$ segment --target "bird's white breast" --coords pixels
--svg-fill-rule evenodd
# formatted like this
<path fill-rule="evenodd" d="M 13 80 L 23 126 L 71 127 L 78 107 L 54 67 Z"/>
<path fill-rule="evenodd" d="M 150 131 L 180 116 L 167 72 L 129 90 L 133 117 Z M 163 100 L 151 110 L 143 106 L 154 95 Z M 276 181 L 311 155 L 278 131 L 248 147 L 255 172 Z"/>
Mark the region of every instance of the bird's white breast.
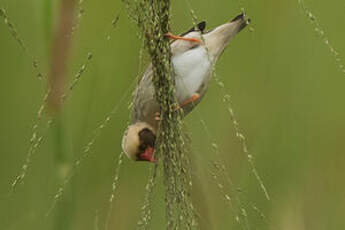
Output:
<path fill-rule="evenodd" d="M 176 76 L 176 92 L 178 101 L 181 102 L 191 97 L 195 93 L 197 92 L 202 84 L 207 82 L 209 79 L 211 71 L 211 65 L 208 57 L 207 52 L 204 46 L 200 46 L 178 55 L 177 55 L 172 58 L 172 62 Z"/>

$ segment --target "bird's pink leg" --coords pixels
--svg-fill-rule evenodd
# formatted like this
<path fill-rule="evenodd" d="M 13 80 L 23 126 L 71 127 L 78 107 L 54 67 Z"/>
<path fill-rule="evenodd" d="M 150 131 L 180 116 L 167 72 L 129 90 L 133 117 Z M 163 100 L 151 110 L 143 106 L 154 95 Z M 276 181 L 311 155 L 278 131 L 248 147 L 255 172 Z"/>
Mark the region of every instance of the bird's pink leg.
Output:
<path fill-rule="evenodd" d="M 200 94 L 196 93 L 194 94 L 189 98 L 184 101 L 179 105 L 177 109 L 183 108 L 185 106 L 191 103 L 193 103 L 199 99 L 200 98 Z"/>
<path fill-rule="evenodd" d="M 201 43 L 201 40 L 196 38 L 188 38 L 180 36 L 174 35 L 171 33 L 169 32 L 164 35 L 171 39 L 176 40 L 183 40 L 192 42 L 196 42 Z"/>
<path fill-rule="evenodd" d="M 194 94 L 189 98 L 184 101 L 174 109 L 176 110 L 174 111 L 178 110 L 191 103 L 193 103 L 200 98 L 200 94 L 196 93 Z M 160 112 L 156 112 L 155 115 L 155 120 L 159 121 L 161 120 L 160 116 Z"/>
<path fill-rule="evenodd" d="M 155 114 L 155 118 L 153 118 L 157 121 L 160 121 L 161 120 L 160 116 L 160 112 L 156 112 Z"/>

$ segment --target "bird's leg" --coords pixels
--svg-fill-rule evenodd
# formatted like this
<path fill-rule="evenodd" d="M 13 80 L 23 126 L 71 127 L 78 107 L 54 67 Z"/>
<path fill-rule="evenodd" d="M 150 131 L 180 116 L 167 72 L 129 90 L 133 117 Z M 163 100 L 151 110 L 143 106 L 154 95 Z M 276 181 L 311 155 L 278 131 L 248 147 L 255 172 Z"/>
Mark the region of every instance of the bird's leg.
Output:
<path fill-rule="evenodd" d="M 195 92 L 192 96 L 181 103 L 180 104 L 176 109 L 177 110 L 182 108 L 187 105 L 191 103 L 193 103 L 199 99 L 200 98 L 200 94 L 196 93 Z"/>
<path fill-rule="evenodd" d="M 196 93 L 194 94 L 189 98 L 184 101 L 175 108 L 175 112 L 176 111 L 183 108 L 185 106 L 191 103 L 193 103 L 199 99 L 200 98 L 200 94 Z M 156 112 L 155 115 L 154 119 L 157 121 L 161 121 L 160 112 Z"/>
<path fill-rule="evenodd" d="M 196 38 L 188 38 L 180 36 L 174 35 L 171 33 L 169 32 L 164 35 L 171 39 L 176 40 L 183 40 L 192 42 L 196 42 L 201 43 L 201 40 Z"/>

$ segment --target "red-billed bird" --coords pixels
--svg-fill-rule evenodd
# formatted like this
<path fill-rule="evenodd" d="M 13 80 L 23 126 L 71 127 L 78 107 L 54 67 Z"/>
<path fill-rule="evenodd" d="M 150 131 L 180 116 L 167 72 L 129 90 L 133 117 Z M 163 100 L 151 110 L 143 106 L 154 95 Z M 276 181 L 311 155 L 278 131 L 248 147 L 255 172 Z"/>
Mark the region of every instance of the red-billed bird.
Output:
<path fill-rule="evenodd" d="M 228 44 L 233 37 L 249 24 L 250 20 L 246 18 L 246 14 L 240 14 L 232 20 L 213 29 L 207 32 L 205 31 L 206 23 L 202 22 L 185 33 L 179 36 L 172 35 L 171 32 L 165 35 L 174 40 L 171 44 L 171 49 L 172 55 L 171 62 L 173 67 L 176 87 L 176 95 L 179 108 L 183 110 L 184 115 L 188 114 L 200 101 L 206 93 L 212 73 L 213 67 Z M 138 161 L 144 161 L 155 162 L 154 153 L 155 142 L 159 121 L 158 117 L 160 110 L 159 106 L 154 97 L 154 87 L 152 81 L 153 73 L 151 63 L 147 68 L 134 93 L 134 99 L 132 115 L 132 123 L 125 132 L 122 142 L 122 147 L 126 155 L 131 159 Z"/>

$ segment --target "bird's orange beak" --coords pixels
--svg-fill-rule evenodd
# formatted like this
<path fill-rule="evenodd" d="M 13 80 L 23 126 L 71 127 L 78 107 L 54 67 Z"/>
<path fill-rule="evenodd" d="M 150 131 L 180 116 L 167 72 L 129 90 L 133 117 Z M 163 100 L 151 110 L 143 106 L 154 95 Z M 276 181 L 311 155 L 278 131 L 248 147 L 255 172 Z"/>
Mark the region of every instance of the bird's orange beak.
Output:
<path fill-rule="evenodd" d="M 148 161 L 154 163 L 157 161 L 155 157 L 154 156 L 154 148 L 150 146 L 146 148 L 145 152 L 140 155 L 141 160 L 146 161 Z"/>

